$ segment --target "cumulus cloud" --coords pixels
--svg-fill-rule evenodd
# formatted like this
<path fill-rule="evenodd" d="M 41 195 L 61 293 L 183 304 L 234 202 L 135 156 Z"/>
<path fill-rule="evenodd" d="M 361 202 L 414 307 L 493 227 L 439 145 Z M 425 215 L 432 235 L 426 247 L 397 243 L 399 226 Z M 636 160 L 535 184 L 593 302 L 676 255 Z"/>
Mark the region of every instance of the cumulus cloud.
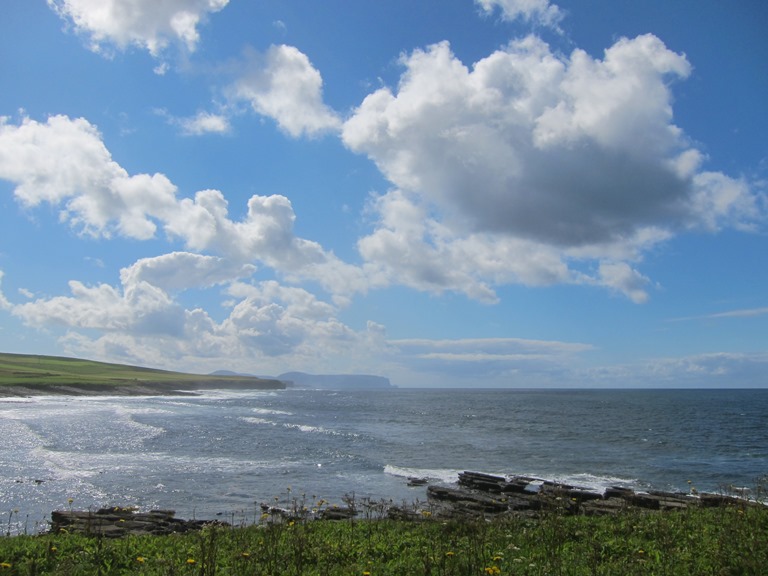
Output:
<path fill-rule="evenodd" d="M 60 214 L 62 220 L 90 235 L 107 237 L 116 232 L 127 237 L 145 239 L 154 237 L 157 227 L 155 218 L 171 210 L 176 204 L 176 187 L 162 174 L 139 174 L 132 177 L 112 159 L 96 127 L 84 119 L 56 115 L 42 123 L 25 118 L 20 125 L 9 124 L 7 116 L 0 118 L 0 177 L 15 184 L 14 195 L 25 207 L 34 207 L 44 202 L 63 207 Z"/>
<path fill-rule="evenodd" d="M 165 0 L 159 2 L 155 0 L 48 0 L 48 5 L 64 19 L 73 24 L 76 31 L 89 37 L 91 50 L 102 53 L 114 46 L 122 50 L 132 45 L 147 50 L 156 57 L 172 42 L 180 42 L 188 51 L 194 51 L 199 41 L 198 26 L 206 20 L 208 15 L 222 10 L 230 0 Z"/>
<path fill-rule="evenodd" d="M 256 113 L 273 119 L 283 131 L 293 137 L 307 136 L 311 137 L 338 130 L 341 124 L 339 117 L 333 110 L 324 104 L 322 90 L 323 82 L 319 71 L 314 68 L 308 57 L 295 47 L 284 45 L 272 45 L 264 55 L 250 53 L 247 58 L 245 73 L 229 88 L 232 98 L 248 102 Z"/>
<path fill-rule="evenodd" d="M 301 288 L 284 286 L 273 280 L 252 284 L 237 280 L 253 272 L 249 267 L 238 267 L 221 259 L 186 253 L 173 253 L 153 258 L 142 259 L 121 271 L 119 287 L 105 284 L 90 286 L 71 280 L 69 295 L 43 298 L 17 305 L 6 303 L 9 310 L 28 325 L 48 328 L 57 326 L 67 331 L 60 343 L 73 355 L 178 369 L 208 371 L 222 367 L 222 361 L 230 368 L 252 372 L 257 365 L 264 373 L 285 371 L 286 364 L 299 369 L 329 369 L 353 371 L 375 354 L 382 336 L 376 329 L 353 330 L 338 319 L 338 308 Z M 201 308 L 185 308 L 174 293 L 190 288 L 204 288 L 220 284 L 226 285 L 222 292 L 229 314 L 219 322 Z"/>
<path fill-rule="evenodd" d="M 534 36 L 516 40 L 468 68 L 453 55 L 446 41 L 401 57 L 405 69 L 396 91 L 385 87 L 369 95 L 343 125 L 342 139 L 351 150 L 368 155 L 396 188 L 374 206 L 380 212 L 376 231 L 360 242 L 362 254 L 419 284 L 429 284 L 439 291 L 452 286 L 471 295 L 479 278 L 491 284 L 510 279 L 535 284 L 543 279 L 608 285 L 638 302 L 645 301 L 644 278 L 621 259 L 638 260 L 647 247 L 689 228 L 716 230 L 724 226 L 749 227 L 764 218 L 764 210 L 747 183 L 716 172 L 703 172 L 704 157 L 673 122 L 671 82 L 687 78 L 691 68 L 685 56 L 671 51 L 653 34 L 619 40 L 599 60 L 578 49 L 567 57 L 553 53 L 545 42 Z M 452 253 L 472 242 L 482 262 L 494 244 L 509 248 L 507 269 L 499 262 L 495 276 L 481 270 L 470 280 Z M 405 211 L 404 223 L 390 217 L 390 212 L 404 198 L 430 220 L 425 227 Z M 576 271 L 570 261 L 597 260 L 600 272 L 590 278 Z M 409 251 L 399 264 L 392 256 L 398 246 Z M 523 250 L 533 249 L 538 257 L 530 259 Z"/>
<path fill-rule="evenodd" d="M 374 233 L 358 240 L 358 248 L 365 261 L 370 283 L 375 286 L 396 283 L 431 292 L 459 291 L 474 299 L 489 303 L 498 301 L 492 285 L 519 283 L 536 286 L 572 281 L 573 276 L 558 251 L 544 245 L 522 239 L 478 233 L 457 237 L 448 227 L 430 216 L 426 207 L 418 203 L 418 199 L 397 189 L 373 199 L 370 210 L 379 217 Z"/>
<path fill-rule="evenodd" d="M 85 119 L 71 119 L 65 116 L 52 116 L 44 124 L 26 118 L 18 125 L 10 124 L 7 118 L 0 118 L 0 178 L 13 182 L 15 198 L 29 209 L 45 202 L 61 208 L 61 220 L 88 235 L 108 237 L 114 234 L 141 240 L 155 238 L 159 228 L 170 236 L 181 239 L 190 250 L 211 251 L 229 259 L 235 267 L 261 262 L 293 281 L 314 280 L 342 301 L 352 294 L 368 289 L 362 269 L 343 262 L 316 242 L 297 237 L 293 230 L 295 215 L 289 199 L 281 195 L 253 196 L 248 200 L 247 213 L 241 221 L 233 221 L 228 214 L 228 203 L 222 192 L 215 190 L 200 191 L 192 198 L 176 198 L 177 189 L 164 174 L 144 174 L 130 175 L 112 159 L 96 128 Z M 144 262 L 138 269 L 149 274 L 150 265 Z M 214 263 L 207 259 L 205 266 Z"/>
<path fill-rule="evenodd" d="M 323 249 L 320 244 L 296 236 L 293 231 L 295 215 L 289 199 L 281 195 L 261 196 L 256 195 L 249 198 L 247 214 L 239 223 L 230 219 L 228 213 L 228 203 L 222 193 L 216 189 L 197 192 L 194 199 L 185 198 L 180 201 L 176 211 L 168 215 L 165 228 L 168 233 L 183 239 L 188 248 L 196 250 L 212 250 L 240 262 L 259 261 L 283 274 L 292 281 L 307 279 L 314 280 L 341 299 L 367 289 L 367 282 L 361 268 L 340 261 L 334 254 Z"/>
<path fill-rule="evenodd" d="M 181 291 L 192 288 L 207 288 L 237 279 L 251 276 L 256 270 L 255 266 L 228 260 L 222 258 L 185 252 L 175 252 L 149 258 L 142 258 L 132 265 L 121 270 L 120 276 L 123 286 L 134 286 L 146 282 L 167 292 Z"/>
<path fill-rule="evenodd" d="M 106 284 L 88 286 L 78 281 L 69 281 L 70 296 L 59 296 L 47 299 L 43 298 L 13 307 L 13 313 L 29 325 L 39 327 L 56 325 L 70 328 L 147 335 L 181 336 L 184 323 L 184 310 L 179 306 L 162 290 L 143 281 L 120 290 Z"/>
<path fill-rule="evenodd" d="M 503 18 L 510 21 L 521 19 L 527 22 L 538 23 L 555 28 L 564 17 L 563 13 L 557 5 L 551 3 L 547 0 L 474 0 L 483 9 L 485 13 L 490 14 L 497 8 L 499 9 Z"/>

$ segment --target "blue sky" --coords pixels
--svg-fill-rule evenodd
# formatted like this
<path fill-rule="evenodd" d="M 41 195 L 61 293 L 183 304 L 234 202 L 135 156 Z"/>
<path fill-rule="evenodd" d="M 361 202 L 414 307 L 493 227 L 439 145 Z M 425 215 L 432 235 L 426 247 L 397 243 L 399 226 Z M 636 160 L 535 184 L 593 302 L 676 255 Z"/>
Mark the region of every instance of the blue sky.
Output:
<path fill-rule="evenodd" d="M 583 386 L 723 387 L 768 386 L 768 139 L 768 43 L 764 36 L 768 5 L 761 1 L 650 1 L 445 0 L 366 2 L 271 0 L 37 0 L 9 2 L 0 25 L 0 351 L 64 355 L 203 373 L 223 368 L 269 376 L 288 371 L 381 374 L 400 386 L 554 387 Z"/>

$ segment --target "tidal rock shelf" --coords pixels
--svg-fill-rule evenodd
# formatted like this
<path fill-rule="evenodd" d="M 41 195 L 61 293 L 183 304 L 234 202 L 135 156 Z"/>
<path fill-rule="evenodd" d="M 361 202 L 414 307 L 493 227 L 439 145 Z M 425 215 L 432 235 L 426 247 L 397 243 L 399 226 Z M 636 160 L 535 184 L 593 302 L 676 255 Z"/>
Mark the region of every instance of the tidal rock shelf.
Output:
<path fill-rule="evenodd" d="M 52 512 L 51 533 L 72 533 L 113 538 L 117 538 L 129 535 L 166 535 L 176 533 L 183 533 L 199 530 L 205 526 L 213 524 L 222 525 L 226 524 L 218 521 L 186 520 L 176 518 L 174 510 L 155 510 L 148 512 L 138 512 L 135 508 L 114 507 L 101 509 L 94 511 L 56 511 Z"/>
<path fill-rule="evenodd" d="M 640 492 L 624 487 L 611 487 L 600 493 L 588 488 L 523 476 L 502 477 L 475 472 L 464 472 L 459 475 L 457 486 L 430 485 L 427 489 L 427 498 L 436 515 L 447 517 L 512 514 L 535 515 L 547 510 L 554 510 L 567 514 L 601 515 L 614 514 L 629 510 L 661 511 L 682 510 L 693 507 L 738 506 L 752 506 L 760 504 L 742 497 L 718 494 L 691 494 L 655 491 Z"/>

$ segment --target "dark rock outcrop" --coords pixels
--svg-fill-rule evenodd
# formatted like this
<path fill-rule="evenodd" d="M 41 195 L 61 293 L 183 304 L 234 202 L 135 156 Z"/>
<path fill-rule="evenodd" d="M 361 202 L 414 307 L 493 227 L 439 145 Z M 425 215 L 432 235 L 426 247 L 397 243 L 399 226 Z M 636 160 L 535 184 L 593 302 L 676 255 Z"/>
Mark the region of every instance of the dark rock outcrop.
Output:
<path fill-rule="evenodd" d="M 175 518 L 175 512 L 171 510 L 155 510 L 143 513 L 131 508 L 114 507 L 100 509 L 96 511 L 52 511 L 51 533 L 67 532 L 95 536 L 114 538 L 130 535 L 164 535 L 199 530 L 205 526 L 213 524 L 226 525 L 219 521 L 185 520 Z"/>
<path fill-rule="evenodd" d="M 536 513 L 540 511 L 555 510 L 559 513 L 593 515 L 617 514 L 626 510 L 665 511 L 683 510 L 690 507 L 735 506 L 755 506 L 755 502 L 733 496 L 710 494 L 690 494 L 654 491 L 649 493 L 639 492 L 626 487 L 612 487 L 600 492 L 587 488 L 523 476 L 506 477 L 467 471 L 459 474 L 457 487 L 429 486 L 427 490 L 428 501 L 437 516 L 456 517 L 518 513 Z"/>

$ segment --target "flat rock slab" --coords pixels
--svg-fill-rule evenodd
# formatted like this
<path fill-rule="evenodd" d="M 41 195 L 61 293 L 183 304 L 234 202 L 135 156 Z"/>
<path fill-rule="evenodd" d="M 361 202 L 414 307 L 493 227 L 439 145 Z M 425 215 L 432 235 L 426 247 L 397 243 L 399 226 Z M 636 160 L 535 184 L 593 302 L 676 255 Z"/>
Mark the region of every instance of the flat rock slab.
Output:
<path fill-rule="evenodd" d="M 184 520 L 175 518 L 175 512 L 171 510 L 156 510 L 148 512 L 139 512 L 131 508 L 112 507 L 94 511 L 52 511 L 51 533 L 65 532 L 114 538 L 130 535 L 165 535 L 175 533 L 181 533 L 198 530 L 209 524 L 223 525 L 223 523 L 197 520 Z"/>

